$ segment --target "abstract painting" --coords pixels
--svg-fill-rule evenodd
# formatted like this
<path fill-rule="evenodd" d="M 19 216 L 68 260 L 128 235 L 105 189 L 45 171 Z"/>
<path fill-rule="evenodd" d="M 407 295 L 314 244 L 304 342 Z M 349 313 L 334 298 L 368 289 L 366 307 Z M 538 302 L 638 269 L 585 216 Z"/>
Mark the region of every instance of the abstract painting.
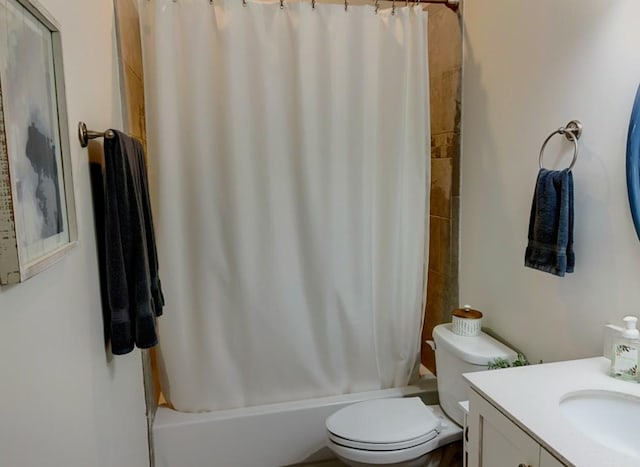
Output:
<path fill-rule="evenodd" d="M 76 240 L 75 216 L 69 152 L 68 134 L 61 60 L 60 33 L 49 14 L 33 6 L 32 2 L 17 0 L 0 0 L 0 110 L 2 114 L 0 130 L 0 208 L 5 210 L 0 216 L 0 284 L 19 282 L 39 272 L 60 258 Z"/>

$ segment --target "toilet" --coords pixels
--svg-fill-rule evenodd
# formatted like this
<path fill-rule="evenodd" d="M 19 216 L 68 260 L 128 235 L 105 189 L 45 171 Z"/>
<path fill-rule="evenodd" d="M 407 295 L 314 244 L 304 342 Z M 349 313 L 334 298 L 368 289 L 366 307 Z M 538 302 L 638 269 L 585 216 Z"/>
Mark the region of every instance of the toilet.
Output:
<path fill-rule="evenodd" d="M 432 332 L 436 348 L 437 382 L 440 405 L 426 406 L 419 397 L 375 399 L 354 404 L 337 411 L 326 419 L 327 445 L 340 460 L 351 467 L 381 466 L 396 467 L 418 467 L 437 466 L 445 446 L 462 438 L 462 427 L 464 423 L 464 411 L 458 402 L 468 400 L 468 384 L 462 377 L 463 373 L 486 370 L 489 362 L 497 358 L 504 358 L 512 362 L 516 357 L 516 352 L 484 333 L 473 337 L 465 337 L 453 334 L 450 323 L 436 326 Z"/>

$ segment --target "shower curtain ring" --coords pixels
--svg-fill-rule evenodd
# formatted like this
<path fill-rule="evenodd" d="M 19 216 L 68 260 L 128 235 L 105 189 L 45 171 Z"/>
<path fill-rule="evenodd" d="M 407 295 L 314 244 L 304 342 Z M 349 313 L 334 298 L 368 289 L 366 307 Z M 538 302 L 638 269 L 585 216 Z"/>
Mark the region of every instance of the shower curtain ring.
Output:
<path fill-rule="evenodd" d="M 247 4 L 246 0 L 242 0 L 242 6 L 245 7 L 247 6 Z"/>
<path fill-rule="evenodd" d="M 284 9 L 284 0 L 280 0 L 280 9 Z"/>
<path fill-rule="evenodd" d="M 315 10 L 316 2 L 316 0 L 311 0 L 312 9 Z"/>
<path fill-rule="evenodd" d="M 375 0 L 374 8 L 375 6 L 374 12 L 377 16 L 379 8 L 379 0 Z"/>
<path fill-rule="evenodd" d="M 346 0 L 344 0 L 344 7 L 345 11 L 348 11 L 348 1 Z"/>
<path fill-rule="evenodd" d="M 396 7 L 395 0 L 393 0 L 392 3 L 392 10 L 391 14 L 394 15 L 395 15 L 395 11 Z"/>

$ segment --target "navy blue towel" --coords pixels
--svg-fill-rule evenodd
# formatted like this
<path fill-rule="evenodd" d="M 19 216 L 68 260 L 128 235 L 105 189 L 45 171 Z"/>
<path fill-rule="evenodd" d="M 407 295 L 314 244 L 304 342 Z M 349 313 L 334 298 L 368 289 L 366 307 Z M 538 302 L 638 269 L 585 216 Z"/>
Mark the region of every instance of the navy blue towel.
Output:
<path fill-rule="evenodd" d="M 115 138 L 104 139 L 105 161 L 104 182 L 106 281 L 111 321 L 111 343 L 113 355 L 129 353 L 134 347 L 149 348 L 157 344 L 156 317 L 161 316 L 164 302 L 159 275 L 158 263 L 143 147 L 139 141 L 113 129 Z"/>
<path fill-rule="evenodd" d="M 532 203 L 528 236 L 528 244 L 525 254 L 525 266 L 553 274 L 561 277 L 574 271 L 575 259 L 573 248 L 574 203 L 573 198 L 573 178 L 570 170 L 555 171 L 544 169 L 540 169 L 537 179 Z"/>

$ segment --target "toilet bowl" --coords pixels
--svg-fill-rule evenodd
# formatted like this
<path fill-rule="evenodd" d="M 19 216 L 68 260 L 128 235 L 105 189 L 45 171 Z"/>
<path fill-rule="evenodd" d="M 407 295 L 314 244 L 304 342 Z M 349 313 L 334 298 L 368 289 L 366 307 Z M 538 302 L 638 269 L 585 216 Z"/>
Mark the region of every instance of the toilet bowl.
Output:
<path fill-rule="evenodd" d="M 378 465 L 404 467 L 422 467 L 430 464 L 439 454 L 436 448 L 461 439 L 463 430 L 445 415 L 439 406 L 426 406 L 419 397 L 371 400 L 354 404 L 335 413 L 327 419 L 327 446 L 346 464 L 353 467 Z"/>
<path fill-rule="evenodd" d="M 516 353 L 501 343 L 483 333 L 474 337 L 458 336 L 451 331 L 450 323 L 434 328 L 433 333 L 436 349 L 436 363 L 438 370 L 438 390 L 440 405 L 426 405 L 417 397 L 368 400 L 351 405 L 332 414 L 326 421 L 327 445 L 340 460 L 351 467 L 383 466 L 390 467 L 434 467 L 439 465 L 444 447 L 462 438 L 462 426 L 464 422 L 464 412 L 457 402 L 467 400 L 468 385 L 462 377 L 462 373 L 485 370 L 489 362 L 495 358 L 516 359 Z"/>

